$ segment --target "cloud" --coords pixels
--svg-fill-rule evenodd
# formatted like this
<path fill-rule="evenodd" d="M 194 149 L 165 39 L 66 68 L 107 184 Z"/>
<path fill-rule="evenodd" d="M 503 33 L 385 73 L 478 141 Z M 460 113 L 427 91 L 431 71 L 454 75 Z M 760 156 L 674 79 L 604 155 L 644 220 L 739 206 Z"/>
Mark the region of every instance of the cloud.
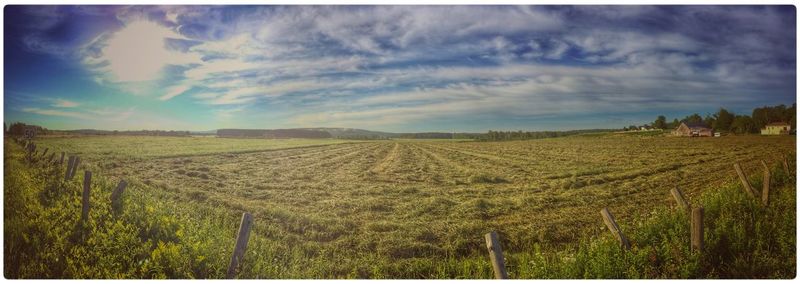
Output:
<path fill-rule="evenodd" d="M 54 107 L 67 108 L 72 108 L 76 107 L 80 105 L 79 103 L 67 100 L 61 99 L 54 99 L 53 102 L 52 106 Z"/>
<path fill-rule="evenodd" d="M 92 116 L 85 113 L 70 111 L 65 111 L 52 109 L 30 108 L 25 108 L 21 111 L 31 113 L 48 116 L 54 116 L 71 118 L 82 119 L 92 119 Z"/>
<path fill-rule="evenodd" d="M 116 87 L 124 92 L 151 98 L 156 103 L 182 96 L 180 101 L 228 122 L 244 121 L 267 112 L 285 120 L 276 123 L 311 125 L 381 124 L 386 126 L 420 124 L 430 119 L 457 120 L 477 116 L 524 120 L 545 115 L 581 115 L 592 111 L 617 113 L 727 105 L 739 105 L 780 99 L 794 93 L 795 42 L 793 9 L 770 6 L 302 6 L 266 6 L 241 8 L 221 6 L 137 6 L 108 10 L 122 24 L 95 35 L 79 47 L 84 64 L 100 84 Z M 41 32 L 26 40 L 33 49 L 56 53 L 71 49 L 47 37 L 48 33 Z M 40 13 L 60 15 L 45 25 L 51 27 L 70 21 L 63 9 Z M 81 13 L 104 14 L 102 10 Z"/>
<path fill-rule="evenodd" d="M 126 109 L 108 108 L 102 108 L 76 109 L 68 111 L 57 109 L 50 109 L 32 107 L 28 108 L 23 108 L 22 111 L 39 115 L 72 118 L 82 120 L 90 120 L 118 122 L 129 120 L 131 116 L 135 115 L 135 107 L 131 107 Z"/>
<path fill-rule="evenodd" d="M 94 55 L 86 58 L 86 63 L 94 68 L 96 72 L 110 75 L 109 80 L 117 82 L 138 82 L 158 79 L 167 65 L 185 65 L 200 62 L 200 58 L 197 54 L 185 53 L 168 49 L 165 40 L 170 39 L 187 39 L 181 35 L 168 28 L 147 20 L 135 20 L 125 24 L 123 28 L 111 33 L 94 43 L 99 51 Z"/>
<path fill-rule="evenodd" d="M 169 100 L 177 96 L 182 94 L 191 88 L 191 86 L 187 85 L 177 85 L 166 91 L 168 92 L 159 98 L 159 100 L 166 101 L 164 100 Z"/>

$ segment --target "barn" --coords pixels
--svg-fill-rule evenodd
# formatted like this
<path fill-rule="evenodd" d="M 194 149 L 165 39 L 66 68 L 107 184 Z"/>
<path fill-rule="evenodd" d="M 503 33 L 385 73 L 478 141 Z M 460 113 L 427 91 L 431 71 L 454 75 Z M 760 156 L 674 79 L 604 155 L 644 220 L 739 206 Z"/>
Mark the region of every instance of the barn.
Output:
<path fill-rule="evenodd" d="M 713 137 L 713 130 L 708 126 L 701 122 L 697 123 L 692 123 L 682 122 L 672 133 L 677 136 L 698 137 Z"/>

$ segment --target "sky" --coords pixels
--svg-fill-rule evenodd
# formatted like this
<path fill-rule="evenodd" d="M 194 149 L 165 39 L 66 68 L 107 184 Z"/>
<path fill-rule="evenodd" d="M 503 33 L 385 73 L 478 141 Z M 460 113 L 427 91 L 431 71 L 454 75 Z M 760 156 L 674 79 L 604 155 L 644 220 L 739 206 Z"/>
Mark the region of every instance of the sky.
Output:
<path fill-rule="evenodd" d="M 746 115 L 756 106 L 796 103 L 796 12 L 794 6 L 9 6 L 4 7 L 4 110 L 6 123 L 20 121 L 53 129 L 160 130 L 208 130 L 226 128 L 344 127 L 397 132 L 447 131 L 482 132 L 489 130 L 554 130 L 612 128 L 652 122 L 657 115 L 666 115 L 670 121 L 696 112 L 705 115 L 722 107 Z"/>

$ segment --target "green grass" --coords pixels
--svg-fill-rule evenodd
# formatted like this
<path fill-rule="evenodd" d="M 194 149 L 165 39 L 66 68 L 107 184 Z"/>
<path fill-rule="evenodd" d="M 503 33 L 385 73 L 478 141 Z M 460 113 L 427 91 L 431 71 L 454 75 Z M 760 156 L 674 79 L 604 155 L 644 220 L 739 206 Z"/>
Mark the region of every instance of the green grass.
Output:
<path fill-rule="evenodd" d="M 490 230 L 499 231 L 511 278 L 794 278 L 796 245 L 795 180 L 775 167 L 772 202 L 767 208 L 746 195 L 734 181 L 702 188 L 687 196 L 693 205 L 703 204 L 706 216 L 706 248 L 701 255 L 689 250 L 688 217 L 674 207 L 666 192 L 654 208 L 635 215 L 617 214 L 617 220 L 634 247 L 624 253 L 600 221 L 598 202 L 593 211 L 594 228 L 566 228 L 582 234 L 574 242 L 558 242 L 565 230 L 556 223 L 535 223 L 530 227 L 502 223 L 519 221 L 505 216 L 523 204 L 536 210 L 564 210 L 561 214 L 574 214 L 560 206 L 574 204 L 574 197 L 553 192 L 545 196 L 524 196 L 519 200 L 499 199 L 481 186 L 497 186 L 494 176 L 475 175 L 477 184 L 463 185 L 465 193 L 476 197 L 465 200 L 427 188 L 393 186 L 386 188 L 357 188 L 345 196 L 324 184 L 334 176 L 324 176 L 303 192 L 292 189 L 276 189 L 295 204 L 272 203 L 267 206 L 252 197 L 232 198 L 244 193 L 221 195 L 215 192 L 155 184 L 131 179 L 121 209 L 112 208 L 107 200 L 118 180 L 113 176 L 98 174 L 93 177 L 90 220 L 86 225 L 79 224 L 82 170 L 73 181 L 62 182 L 63 169 L 24 161 L 21 147 L 6 140 L 4 167 L 4 275 L 9 278 L 222 278 L 227 268 L 241 212 L 253 212 L 255 222 L 239 278 L 492 278 L 492 273 L 481 237 Z M 317 210 L 312 214 L 300 210 L 305 203 L 317 206 L 330 206 L 336 210 Z M 608 206 L 615 215 L 620 209 L 613 204 L 637 206 L 640 200 L 622 200 Z M 606 173 L 578 170 L 570 173 L 569 178 Z M 399 196 L 414 196 L 413 204 L 397 203 Z M 360 145 L 355 146 L 389 152 L 391 147 Z M 752 176 L 754 188 L 761 188 L 759 178 Z M 398 160 L 414 153 L 399 152 Z M 431 216 L 448 216 L 436 221 Z M 637 178 L 651 173 L 637 172 Z M 298 176 L 286 180 L 299 182 Z M 570 190 L 586 191 L 586 187 Z"/>

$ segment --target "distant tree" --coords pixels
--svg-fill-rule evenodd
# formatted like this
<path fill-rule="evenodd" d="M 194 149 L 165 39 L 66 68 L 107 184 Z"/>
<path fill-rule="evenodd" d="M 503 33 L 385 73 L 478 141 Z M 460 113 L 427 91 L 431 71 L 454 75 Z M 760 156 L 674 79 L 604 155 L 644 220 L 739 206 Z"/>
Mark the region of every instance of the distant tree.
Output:
<path fill-rule="evenodd" d="M 795 108 L 796 104 L 793 104 L 791 108 L 787 108 L 784 104 L 773 106 L 774 107 L 765 106 L 753 109 L 752 113 L 752 117 L 755 127 L 759 129 L 763 128 L 767 124 L 775 122 L 782 122 L 791 123 L 792 119 L 796 116 L 796 110 Z"/>
<path fill-rule="evenodd" d="M 681 120 L 681 122 L 690 123 L 698 123 L 703 122 L 703 119 L 699 114 L 695 113 L 694 114 L 687 116 Z"/>
<path fill-rule="evenodd" d="M 25 126 L 27 126 L 23 123 L 17 122 L 15 122 L 11 124 L 8 130 L 9 134 L 14 135 L 22 135 L 24 134 Z"/>
<path fill-rule="evenodd" d="M 746 115 L 736 115 L 731 125 L 731 130 L 736 133 L 741 134 L 748 133 L 752 133 L 759 129 L 755 125 L 754 120 L 750 117 Z"/>
<path fill-rule="evenodd" d="M 703 120 L 703 123 L 706 125 L 711 126 L 715 123 L 716 119 L 711 114 L 707 114 Z"/>
<path fill-rule="evenodd" d="M 666 117 L 662 115 L 659 115 L 653 124 L 653 127 L 659 129 L 665 129 L 667 128 Z"/>
<path fill-rule="evenodd" d="M 769 114 L 766 106 L 762 107 L 761 107 L 753 109 L 752 114 L 752 118 L 753 122 L 756 126 L 757 127 L 762 128 L 767 124 L 770 122 Z"/>
<path fill-rule="evenodd" d="M 711 125 L 715 130 L 720 131 L 729 131 L 736 115 L 732 113 L 723 108 L 719 108 L 721 109 L 714 115 L 716 119 Z"/>
<path fill-rule="evenodd" d="M 671 123 L 669 127 L 673 129 L 678 127 L 679 125 L 680 127 L 680 121 L 676 118 L 675 118 L 672 123 Z"/>

